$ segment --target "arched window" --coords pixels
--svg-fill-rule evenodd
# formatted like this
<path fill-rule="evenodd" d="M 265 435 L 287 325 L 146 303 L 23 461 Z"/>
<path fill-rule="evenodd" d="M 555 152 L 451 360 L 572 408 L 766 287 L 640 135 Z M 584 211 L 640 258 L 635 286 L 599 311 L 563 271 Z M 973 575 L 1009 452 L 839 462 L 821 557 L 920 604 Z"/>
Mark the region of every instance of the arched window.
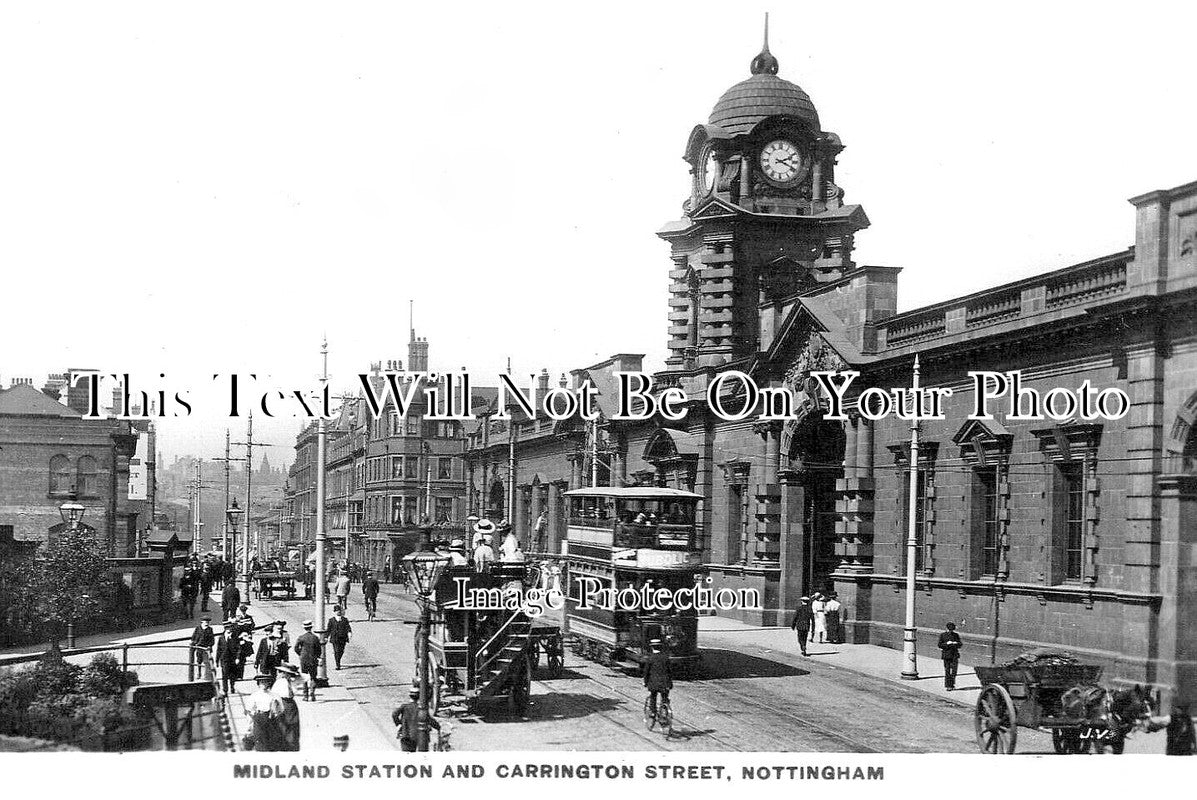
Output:
<path fill-rule="evenodd" d="M 64 455 L 55 455 L 50 461 L 50 493 L 54 495 L 69 495 L 72 490 L 73 477 L 70 459 Z"/>
<path fill-rule="evenodd" d="M 90 456 L 83 456 L 78 459 L 77 470 L 76 490 L 80 497 L 93 497 L 99 495 L 98 469 L 96 459 Z"/>

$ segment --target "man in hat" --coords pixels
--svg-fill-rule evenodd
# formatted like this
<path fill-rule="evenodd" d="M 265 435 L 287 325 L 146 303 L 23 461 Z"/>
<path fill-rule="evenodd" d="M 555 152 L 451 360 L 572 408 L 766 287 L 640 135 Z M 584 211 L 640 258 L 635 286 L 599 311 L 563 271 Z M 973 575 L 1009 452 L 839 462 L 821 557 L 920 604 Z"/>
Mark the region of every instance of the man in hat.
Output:
<path fill-rule="evenodd" d="M 312 620 L 305 620 L 303 624 L 304 632 L 295 642 L 295 653 L 299 661 L 299 670 L 303 677 L 304 683 L 304 700 L 313 702 L 316 698 L 317 671 L 323 648 L 320 638 L 312 632 L 313 624 Z"/>
<path fill-rule="evenodd" d="M 300 751 L 300 719 L 298 706 L 294 696 L 292 681 L 298 677 L 298 672 L 294 666 L 288 663 L 278 665 L 276 679 L 271 690 L 279 699 L 281 706 L 281 712 L 276 720 L 279 736 L 279 751 Z"/>
<path fill-rule="evenodd" d="M 291 652 L 291 638 L 289 632 L 285 630 L 286 621 L 278 618 L 274 623 L 275 630 L 277 631 L 282 642 L 285 654 L 283 660 L 289 660 L 288 654 Z"/>
<path fill-rule="evenodd" d="M 367 571 L 365 577 L 362 582 L 362 591 L 366 610 L 368 614 L 368 621 L 374 621 L 376 616 L 377 608 L 377 601 L 380 590 L 380 585 L 373 571 Z"/>
<path fill-rule="evenodd" d="M 239 605 L 236 617 L 236 622 L 242 630 L 252 633 L 256 626 L 255 620 L 249 612 L 247 604 L 243 603 Z"/>
<path fill-rule="evenodd" d="M 397 737 L 400 741 L 402 752 L 418 752 L 419 730 L 418 724 L 419 718 L 419 687 L 417 682 L 413 681 L 409 694 L 409 701 L 396 708 L 393 712 L 392 719 L 397 729 Z M 435 718 L 429 715 L 430 728 L 440 731 L 440 727 Z"/>
<path fill-rule="evenodd" d="M 802 655 L 807 656 L 806 644 L 813 620 L 813 613 L 810 604 L 810 596 L 801 596 L 799 605 L 795 611 L 791 627 L 796 632 Z"/>
<path fill-rule="evenodd" d="M 348 599 L 351 589 L 351 581 L 346 571 L 342 570 L 337 576 L 334 583 L 334 592 L 336 596 L 338 606 L 347 612 L 348 604 Z"/>
<path fill-rule="evenodd" d="M 260 673 L 254 677 L 258 688 L 246 701 L 246 709 L 252 722 L 252 749 L 256 751 L 278 751 L 282 749 L 279 721 L 284 712 L 281 700 L 271 689 L 275 681 L 274 674 Z"/>
<path fill-rule="evenodd" d="M 235 582 L 231 581 L 224 586 L 221 600 L 224 619 L 228 619 L 234 616 L 238 607 L 241 603 L 241 599 L 240 592 Z"/>
<path fill-rule="evenodd" d="M 337 605 L 334 609 L 334 617 L 328 621 L 326 635 L 333 648 L 334 657 L 336 670 L 340 670 L 342 658 L 346 647 L 351 638 L 352 632 L 350 621 L 345 615 L 343 609 Z"/>
<path fill-rule="evenodd" d="M 226 696 L 230 695 L 235 692 L 236 682 L 240 679 L 244 664 L 244 659 L 241 653 L 240 630 L 235 621 L 231 617 L 224 620 L 221 636 L 217 639 L 215 660 L 221 671 L 222 689 Z"/>
<path fill-rule="evenodd" d="M 487 565 L 496 560 L 495 554 L 492 545 L 492 536 L 489 534 L 483 534 L 482 541 L 475 550 L 473 554 L 474 565 L 477 572 L 485 572 L 487 569 Z"/>
<path fill-rule="evenodd" d="M 955 632 L 956 626 L 953 622 L 947 622 L 945 626 L 946 630 L 939 636 L 938 643 L 944 668 L 944 688 L 950 691 L 954 690 L 962 641 L 960 636 Z"/>
<path fill-rule="evenodd" d="M 455 538 L 450 543 L 448 548 L 450 560 L 450 566 L 464 566 L 470 563 L 466 554 L 464 540 L 460 538 Z"/>
<path fill-rule="evenodd" d="M 191 638 L 191 658 L 197 665 L 204 663 L 206 657 L 210 657 L 215 640 L 215 633 L 211 626 L 211 615 L 203 615 L 199 624 L 193 631 Z"/>
<path fill-rule="evenodd" d="M 649 701 L 650 713 L 655 717 L 657 713 L 659 695 L 662 704 L 668 705 L 670 692 L 672 688 L 672 679 L 668 655 L 663 651 L 661 638 L 654 638 L 649 641 L 650 649 L 650 654 L 642 661 L 644 685 L 649 692 Z"/>
<path fill-rule="evenodd" d="M 260 641 L 255 660 L 255 666 L 260 674 L 266 675 L 273 681 L 278 666 L 286 660 L 286 652 L 277 628 L 271 628 L 267 637 Z"/>

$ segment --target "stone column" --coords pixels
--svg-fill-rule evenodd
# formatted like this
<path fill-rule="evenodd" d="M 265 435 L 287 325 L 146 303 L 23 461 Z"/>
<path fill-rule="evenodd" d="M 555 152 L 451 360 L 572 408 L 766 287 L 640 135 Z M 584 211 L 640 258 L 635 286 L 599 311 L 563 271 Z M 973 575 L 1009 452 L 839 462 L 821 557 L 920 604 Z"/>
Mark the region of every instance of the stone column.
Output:
<path fill-rule="evenodd" d="M 1160 559 L 1158 546 L 1159 536 L 1160 502 L 1156 479 L 1163 471 L 1162 457 L 1164 429 L 1163 412 L 1163 357 L 1153 344 L 1127 353 L 1127 371 L 1126 390 L 1131 402 L 1124 433 L 1126 520 L 1123 558 L 1125 582 L 1121 588 L 1136 592 L 1158 593 Z"/>
<path fill-rule="evenodd" d="M 754 426 L 754 431 L 762 437 L 761 456 L 764 466 L 761 477 L 761 482 L 756 484 L 754 489 L 756 526 L 755 562 L 761 566 L 777 566 L 780 562 L 780 540 L 782 532 L 781 515 L 781 491 L 778 482 L 778 473 L 780 442 L 780 422 L 766 422 Z"/>
<path fill-rule="evenodd" d="M 808 590 L 803 581 L 806 538 L 804 515 L 805 492 L 803 482 L 805 477 L 800 471 L 786 469 L 779 472 L 780 490 L 781 528 L 779 565 L 781 569 L 780 592 L 778 604 L 785 614 L 778 624 L 787 625 L 791 621 L 788 615 L 797 607 L 799 598 Z"/>
<path fill-rule="evenodd" d="M 1161 531 L 1160 554 L 1161 572 L 1159 590 L 1163 597 L 1158 616 L 1159 667 L 1157 681 L 1162 685 L 1171 706 L 1197 701 L 1197 627 L 1191 623 L 1197 611 L 1197 474 L 1162 475 L 1158 482 L 1161 493 Z"/>
<path fill-rule="evenodd" d="M 856 478 L 856 461 L 858 454 L 857 418 L 850 416 L 844 423 L 845 436 L 844 473 L 845 478 Z"/>
<path fill-rule="evenodd" d="M 546 537 L 546 551 L 552 553 L 559 553 L 562 528 L 562 520 L 564 516 L 563 499 L 561 494 L 562 488 L 560 482 L 556 481 L 548 485 L 547 510 L 548 525 Z"/>

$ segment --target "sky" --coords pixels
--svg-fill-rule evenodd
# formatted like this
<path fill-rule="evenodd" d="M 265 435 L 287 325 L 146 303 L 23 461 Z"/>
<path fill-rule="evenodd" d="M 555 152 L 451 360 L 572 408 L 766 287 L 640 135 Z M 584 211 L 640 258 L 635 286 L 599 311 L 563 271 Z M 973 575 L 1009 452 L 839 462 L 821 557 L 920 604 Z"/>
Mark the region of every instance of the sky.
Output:
<path fill-rule="evenodd" d="M 320 341 L 327 336 L 332 387 L 348 392 L 371 362 L 405 358 L 411 300 L 417 333 L 429 339 L 433 366 L 492 381 L 510 357 L 516 376 L 547 368 L 554 376 L 620 352 L 645 353 L 648 369 L 662 366 L 666 340 L 668 247 L 654 232 L 680 214 L 690 181 L 682 155 L 688 134 L 729 86 L 747 77 L 770 10 L 770 45 L 784 76 L 809 93 L 824 125 L 844 140 L 836 181 L 873 222 L 857 239 L 856 263 L 903 267 L 898 310 L 907 310 L 1124 249 L 1133 243 L 1132 196 L 1197 180 L 1191 55 L 1197 8 L 1182 3 L 715 3 L 694 1 L 644 3 L 65 3 L 0 5 L 0 339 L 0 386 L 77 366 L 133 375 L 134 387 L 188 394 L 193 413 L 157 422 L 163 456 L 220 454 L 227 425 L 243 440 L 244 417 L 232 419 L 210 376 L 256 373 L 260 387 L 315 390 L 321 370 Z M 279 405 L 276 419 L 254 418 L 274 464 L 290 462 L 301 407 Z"/>

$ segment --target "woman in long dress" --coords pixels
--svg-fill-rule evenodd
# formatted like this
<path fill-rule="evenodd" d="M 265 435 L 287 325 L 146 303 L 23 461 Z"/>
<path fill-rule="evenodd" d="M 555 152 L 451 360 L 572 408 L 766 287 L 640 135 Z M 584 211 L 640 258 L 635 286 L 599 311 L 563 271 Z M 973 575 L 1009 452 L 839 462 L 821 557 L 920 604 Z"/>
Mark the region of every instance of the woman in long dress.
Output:
<path fill-rule="evenodd" d="M 282 709 L 276 720 L 278 731 L 278 751 L 300 751 L 300 727 L 299 708 L 294 696 L 292 681 L 298 678 L 298 670 L 289 663 L 282 663 L 277 668 L 277 676 L 271 691 L 279 698 Z"/>
<path fill-rule="evenodd" d="M 812 603 L 813 624 L 812 635 L 812 641 L 818 643 L 822 643 L 826 642 L 827 631 L 826 608 L 826 602 L 822 593 L 816 593 Z"/>

